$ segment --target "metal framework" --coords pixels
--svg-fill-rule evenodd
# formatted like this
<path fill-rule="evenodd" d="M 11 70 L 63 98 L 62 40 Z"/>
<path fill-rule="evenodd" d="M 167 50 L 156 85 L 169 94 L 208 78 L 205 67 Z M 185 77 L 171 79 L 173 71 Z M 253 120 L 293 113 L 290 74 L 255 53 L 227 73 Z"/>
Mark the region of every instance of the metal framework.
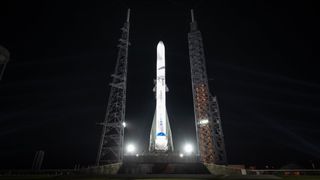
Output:
<path fill-rule="evenodd" d="M 2 46 L 0 44 L 0 79 L 1 81 L 4 74 L 4 72 L 6 68 L 7 63 L 8 63 L 10 58 L 10 54 L 8 50 Z"/>
<path fill-rule="evenodd" d="M 192 85 L 193 93 L 194 109 L 196 129 L 197 138 L 200 157 L 201 162 L 205 163 L 226 164 L 227 162 L 224 140 L 218 104 L 216 97 L 211 95 L 209 89 L 206 69 L 205 56 L 204 52 L 201 32 L 198 30 L 196 21 L 194 19 L 193 10 L 191 10 L 191 17 L 192 21 L 190 24 L 190 31 L 188 34 L 189 52 L 191 72 Z"/>
<path fill-rule="evenodd" d="M 39 151 L 37 151 L 34 158 L 32 166 L 32 170 L 40 170 L 42 166 L 44 156 L 45 152 L 41 150 Z"/>
<path fill-rule="evenodd" d="M 125 120 L 126 91 L 127 71 L 128 52 L 129 42 L 129 27 L 130 9 L 128 9 L 126 21 L 121 29 L 122 33 L 118 46 L 118 55 L 115 70 L 113 74 L 111 75 L 113 79 L 110 85 L 111 87 L 109 96 L 108 101 L 106 114 L 104 122 L 100 123 L 103 127 L 97 156 L 96 163 L 98 165 L 116 163 L 121 163 L 123 159 L 123 150 L 124 132 L 124 128 L 123 124 Z"/>

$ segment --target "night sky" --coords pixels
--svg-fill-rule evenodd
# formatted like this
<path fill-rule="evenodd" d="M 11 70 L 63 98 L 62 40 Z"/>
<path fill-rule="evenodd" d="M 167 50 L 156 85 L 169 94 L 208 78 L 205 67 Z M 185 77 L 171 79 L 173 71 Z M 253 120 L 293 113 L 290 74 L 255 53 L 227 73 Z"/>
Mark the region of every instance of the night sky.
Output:
<path fill-rule="evenodd" d="M 241 164 L 262 166 L 269 165 L 278 167 L 290 163 L 303 164 L 305 168 L 310 168 L 312 159 L 320 168 L 320 81 L 318 44 L 319 40 L 319 17 L 316 13 L 316 5 L 310 1 L 185 1 L 176 1 L 172 0 L 147 2 L 119 1 L 8 1 L 0 2 L 0 44 L 6 47 L 11 52 L 11 59 L 0 85 L 0 169 L 31 168 L 34 155 L 37 150 L 45 150 L 44 168 L 73 168 L 76 163 L 82 166 L 91 165 L 95 162 L 101 130 L 96 124 L 104 120 L 109 92 L 109 84 L 114 69 L 117 53 L 117 41 L 120 36 L 120 29 L 125 21 L 127 8 L 131 8 L 130 46 L 128 64 L 128 76 L 126 116 L 127 125 L 125 141 L 139 144 L 138 152 L 146 150 L 155 107 L 154 93 L 152 92 L 156 66 L 156 45 L 161 39 L 166 47 L 166 78 L 169 91 L 167 95 L 167 108 L 173 135 L 174 148 L 179 150 L 185 141 L 195 143 L 195 131 L 187 37 L 190 20 L 189 8 L 194 8 L 198 26 L 203 35 L 210 89 L 218 98 L 221 114 L 229 164 Z"/>

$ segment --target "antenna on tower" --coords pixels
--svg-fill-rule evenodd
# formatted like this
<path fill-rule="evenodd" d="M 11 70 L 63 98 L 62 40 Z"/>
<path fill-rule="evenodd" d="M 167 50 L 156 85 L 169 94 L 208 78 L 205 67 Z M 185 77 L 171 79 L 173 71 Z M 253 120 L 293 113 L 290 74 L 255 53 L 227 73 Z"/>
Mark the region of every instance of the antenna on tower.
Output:
<path fill-rule="evenodd" d="M 191 19 L 193 23 L 194 21 L 194 13 L 192 8 L 191 10 Z"/>
<path fill-rule="evenodd" d="M 190 28 L 191 32 L 197 31 L 197 23 L 194 18 L 194 13 L 193 9 L 189 10 L 191 11 L 191 19 Z"/>
<path fill-rule="evenodd" d="M 127 12 L 127 22 L 129 22 L 130 18 L 130 7 Z"/>

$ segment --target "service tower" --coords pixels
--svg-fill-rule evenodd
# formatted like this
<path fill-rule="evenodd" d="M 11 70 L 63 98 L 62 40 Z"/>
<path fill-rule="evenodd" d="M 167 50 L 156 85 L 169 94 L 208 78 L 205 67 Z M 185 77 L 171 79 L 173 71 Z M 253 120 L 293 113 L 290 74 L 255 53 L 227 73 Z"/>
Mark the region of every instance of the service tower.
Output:
<path fill-rule="evenodd" d="M 205 163 L 226 164 L 227 162 L 223 132 L 218 103 L 216 96 L 212 95 L 209 89 L 206 67 L 204 50 L 203 45 L 202 36 L 200 30 L 198 30 L 197 23 L 194 18 L 193 10 L 191 10 L 191 15 L 190 32 L 188 33 L 189 51 L 192 84 L 193 96 L 196 131 L 197 138 L 198 144 L 198 149 L 200 157 L 201 162 Z"/>
<path fill-rule="evenodd" d="M 154 116 L 151 130 L 150 135 L 149 152 L 155 153 L 162 152 L 166 152 L 173 151 L 172 133 L 171 132 L 169 121 L 166 108 L 166 91 L 168 91 L 165 81 L 165 47 L 162 41 L 160 41 L 157 46 L 157 57 L 156 74 L 157 76 L 155 82 L 156 84 L 154 88 L 156 99 L 156 110 Z"/>

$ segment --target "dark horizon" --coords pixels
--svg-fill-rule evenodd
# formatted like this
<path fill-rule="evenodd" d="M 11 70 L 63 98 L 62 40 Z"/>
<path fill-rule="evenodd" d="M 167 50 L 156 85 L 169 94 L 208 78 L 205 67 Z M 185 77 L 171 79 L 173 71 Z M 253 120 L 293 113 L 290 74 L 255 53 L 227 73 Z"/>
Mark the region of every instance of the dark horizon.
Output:
<path fill-rule="evenodd" d="M 210 91 L 217 96 L 220 108 L 228 160 L 229 164 L 255 165 L 259 167 L 271 166 L 278 167 L 291 163 L 296 163 L 306 168 L 311 168 L 311 159 L 320 169 L 320 104 L 319 54 L 316 47 L 319 40 L 318 14 L 316 14 L 316 6 L 313 2 L 273 1 L 242 2 L 234 1 L 174 1 L 134 2 L 122 0 L 106 2 L 81 1 L 73 2 L 50 2 L 34 1 L 30 2 L 6 1 L 0 14 L 2 20 L 0 43 L 10 51 L 11 57 L 0 85 L 0 140 L 1 144 L 0 169 L 10 169 L 31 168 L 35 153 L 39 150 L 45 151 L 43 168 L 73 168 L 75 164 L 86 166 L 95 164 L 101 128 L 95 124 L 103 121 L 106 110 L 109 87 L 117 56 L 117 46 L 121 28 L 126 19 L 127 8 L 131 8 L 130 27 L 130 43 L 128 59 L 128 74 L 126 119 L 127 125 L 125 141 L 137 143 L 140 152 L 147 149 L 150 128 L 155 108 L 154 94 L 152 90 L 154 85 L 156 57 L 156 45 L 160 40 L 164 42 L 166 49 L 166 74 L 169 91 L 167 95 L 167 107 L 175 149 L 179 150 L 185 142 L 195 142 L 195 131 L 187 35 L 191 21 L 190 9 L 194 9 L 195 17 L 203 37 Z"/>

